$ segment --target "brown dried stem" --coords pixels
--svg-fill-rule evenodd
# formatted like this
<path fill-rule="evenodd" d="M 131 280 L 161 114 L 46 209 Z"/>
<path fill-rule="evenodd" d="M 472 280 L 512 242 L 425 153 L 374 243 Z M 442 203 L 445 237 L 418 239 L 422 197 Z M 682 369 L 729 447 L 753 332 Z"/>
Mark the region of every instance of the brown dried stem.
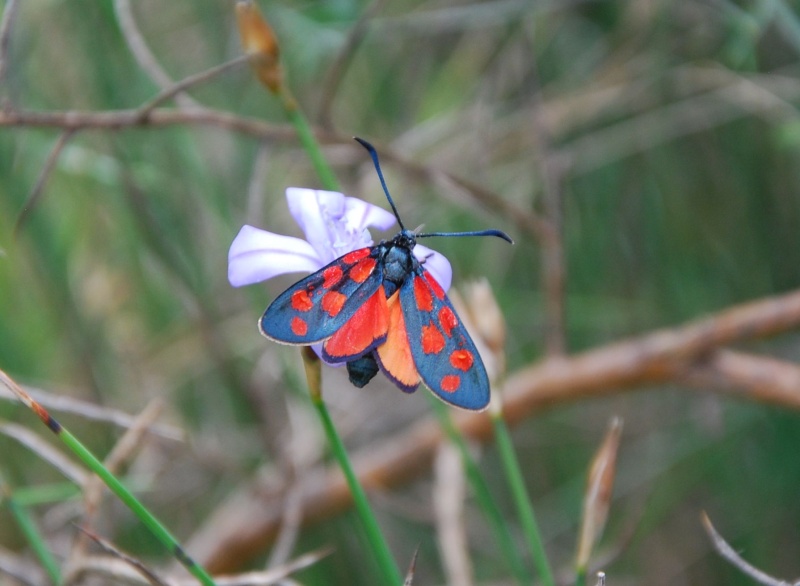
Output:
<path fill-rule="evenodd" d="M 800 580 L 792 582 L 778 579 L 769 575 L 745 561 L 725 540 L 716 530 L 712 524 L 707 514 L 702 513 L 701 520 L 708 535 L 716 551 L 725 559 L 745 574 L 749 576 L 759 583 L 768 586 L 800 586 Z"/>
<path fill-rule="evenodd" d="M 788 294 L 763 299 L 731 308 L 680 327 L 661 330 L 569 357 L 551 358 L 518 370 L 507 379 L 503 410 L 508 424 L 520 422 L 549 407 L 589 397 L 604 396 L 649 385 L 683 380 L 698 365 L 708 367 L 719 348 L 730 344 L 777 335 L 800 327 L 800 290 Z M 216 513 L 189 546 L 212 572 L 230 571 L 260 552 L 276 536 L 282 515 L 282 502 L 264 502 L 257 487 L 250 486 L 233 495 Z M 353 460 L 363 487 L 375 490 L 399 485 L 415 477 L 429 467 L 435 450 L 445 438 L 435 419 L 425 419 L 406 431 L 356 455 Z M 303 494 L 304 523 L 312 523 L 335 515 L 350 506 L 350 494 L 340 474 L 334 470 L 318 471 L 307 474 L 302 485 L 294 488 Z M 784 378 L 773 380 L 765 370 L 758 378 L 759 384 L 734 390 L 727 386 L 715 390 L 753 401 L 775 403 L 794 409 L 800 408 L 800 386 L 791 392 Z M 463 434 L 480 441 L 490 441 L 492 428 L 488 414 L 459 412 L 454 420 Z M 722 355 L 728 362 L 723 370 L 721 360 L 716 368 L 731 373 L 730 358 Z M 729 376 L 728 382 L 734 384 L 743 379 Z"/>

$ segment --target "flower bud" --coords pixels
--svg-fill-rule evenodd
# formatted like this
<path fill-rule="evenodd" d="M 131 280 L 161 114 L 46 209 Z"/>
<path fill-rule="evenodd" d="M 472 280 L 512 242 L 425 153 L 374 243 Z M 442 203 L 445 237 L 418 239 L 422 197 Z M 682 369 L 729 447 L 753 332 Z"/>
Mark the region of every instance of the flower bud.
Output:
<path fill-rule="evenodd" d="M 271 92 L 278 93 L 282 86 L 282 72 L 279 56 L 279 45 L 277 39 L 268 23 L 264 18 L 255 3 L 251 0 L 240 0 L 236 5 L 237 22 L 244 51 L 251 56 L 250 63 L 258 78 Z"/>

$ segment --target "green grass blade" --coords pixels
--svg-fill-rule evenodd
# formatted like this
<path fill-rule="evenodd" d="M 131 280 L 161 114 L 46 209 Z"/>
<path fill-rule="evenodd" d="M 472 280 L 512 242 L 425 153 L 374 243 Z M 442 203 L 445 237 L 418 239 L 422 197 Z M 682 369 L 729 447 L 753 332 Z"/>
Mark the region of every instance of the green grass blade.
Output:
<path fill-rule="evenodd" d="M 14 518 L 32 549 L 51 580 L 53 584 L 59 584 L 61 580 L 60 570 L 58 562 L 50 551 L 36 524 L 26 508 L 18 502 L 14 495 L 6 485 L 3 485 L 3 497 L 9 511 Z"/>
<path fill-rule="evenodd" d="M 151 532 L 178 560 L 183 566 L 205 586 L 217 586 L 211 576 L 186 553 L 178 541 L 134 495 L 73 435 L 49 414 L 47 410 L 37 402 L 2 370 L 0 370 L 0 382 L 15 394 L 20 401 L 34 412 L 37 416 L 91 471 L 98 475 L 108 487 L 140 520 Z"/>
<path fill-rule="evenodd" d="M 492 413 L 491 417 L 502 465 L 511 489 L 512 495 L 522 528 L 533 558 L 534 564 L 545 586 L 555 586 L 555 580 L 543 546 L 542 540 L 528 493 L 524 483 L 518 460 L 515 453 L 507 426 L 500 413 Z"/>
<path fill-rule="evenodd" d="M 464 438 L 453 424 L 446 406 L 430 394 L 431 403 L 442 427 L 461 454 L 469 483 L 474 493 L 476 500 L 483 511 L 494 533 L 502 553 L 506 559 L 516 580 L 520 584 L 532 584 L 533 580 L 514 544 L 513 538 L 499 508 L 496 503 L 475 461 L 470 454 Z"/>

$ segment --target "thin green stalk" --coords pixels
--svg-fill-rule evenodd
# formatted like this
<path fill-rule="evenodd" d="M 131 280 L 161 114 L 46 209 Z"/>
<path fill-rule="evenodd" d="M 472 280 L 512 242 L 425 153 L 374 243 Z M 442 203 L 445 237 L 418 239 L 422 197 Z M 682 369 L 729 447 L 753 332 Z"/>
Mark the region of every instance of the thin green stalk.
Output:
<path fill-rule="evenodd" d="M 540 533 L 528 493 L 524 483 L 518 460 L 515 453 L 509 432 L 501 413 L 493 412 L 491 416 L 495 436 L 503 467 L 512 492 L 512 497 L 514 501 L 524 534 L 529 546 L 535 566 L 545 586 L 555 586 L 555 581 L 551 568 L 544 549 Z"/>
<path fill-rule="evenodd" d="M 8 509 L 14 518 L 31 547 L 50 578 L 51 582 L 55 584 L 59 584 L 61 580 L 60 569 L 57 561 L 49 549 L 26 507 L 22 506 L 8 488 L 4 486 L 4 498 Z"/>
<path fill-rule="evenodd" d="M 586 566 L 577 568 L 575 580 L 575 586 L 588 586 L 587 579 L 587 570 Z"/>
<path fill-rule="evenodd" d="M 60 429 L 57 431 L 51 427 L 64 444 L 101 479 L 142 522 L 151 532 L 178 560 L 183 566 L 205 586 L 216 586 L 211 576 L 187 554 L 178 541 L 132 493 L 109 471 L 102 464 L 80 441 L 67 430 L 56 423 Z"/>
<path fill-rule="evenodd" d="M 94 473 L 122 500 L 163 545 L 176 557 L 181 564 L 205 586 L 217 586 L 211 576 L 188 555 L 177 540 L 169 532 L 97 458 L 74 436 L 55 419 L 51 416 L 47 410 L 27 393 L 10 377 L 0 368 L 0 383 L 7 387 L 25 405 Z"/>
<path fill-rule="evenodd" d="M 431 396 L 431 402 L 442 427 L 450 440 L 455 444 L 461 455 L 465 466 L 467 477 L 478 503 L 481 507 L 494 532 L 500 548 L 507 560 L 518 583 L 523 584 L 532 584 L 533 580 L 514 544 L 514 540 L 490 491 L 475 461 L 470 454 L 464 438 L 453 424 L 445 405 Z"/>
<path fill-rule="evenodd" d="M 281 86 L 279 94 L 286 116 L 295 128 L 300 142 L 310 159 L 323 187 L 328 190 L 335 191 L 341 191 L 339 181 L 329 166 L 311 129 L 305 117 L 300 110 L 290 92 L 285 86 Z"/>
<path fill-rule="evenodd" d="M 403 579 L 374 516 L 367 500 L 366 495 L 357 478 L 350 462 L 345 448 L 337 432 L 322 398 L 312 393 L 312 401 L 318 413 L 333 454 L 344 474 L 353 498 L 356 509 L 367 535 L 373 555 L 377 562 L 383 575 L 382 583 L 389 585 L 399 585 L 403 584 Z"/>

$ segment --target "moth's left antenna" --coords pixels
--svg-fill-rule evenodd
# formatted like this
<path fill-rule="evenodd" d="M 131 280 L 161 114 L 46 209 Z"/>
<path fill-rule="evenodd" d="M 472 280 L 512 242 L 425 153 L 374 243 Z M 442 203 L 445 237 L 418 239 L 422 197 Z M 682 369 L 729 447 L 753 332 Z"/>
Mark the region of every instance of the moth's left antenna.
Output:
<path fill-rule="evenodd" d="M 358 142 L 369 152 L 378 175 L 383 189 L 395 216 L 402 231 L 406 229 L 405 228 L 390 194 L 383 175 L 376 150 L 370 143 L 358 137 L 353 138 Z"/>

